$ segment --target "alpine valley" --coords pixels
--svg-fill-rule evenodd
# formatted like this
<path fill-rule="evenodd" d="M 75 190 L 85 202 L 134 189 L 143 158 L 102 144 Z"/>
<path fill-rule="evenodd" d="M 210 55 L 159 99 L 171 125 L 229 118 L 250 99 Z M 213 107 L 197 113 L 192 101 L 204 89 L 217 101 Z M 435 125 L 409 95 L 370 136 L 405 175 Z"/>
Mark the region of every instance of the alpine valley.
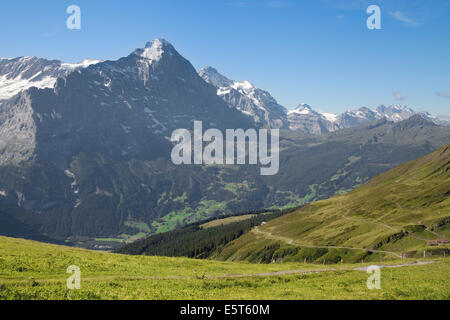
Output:
<path fill-rule="evenodd" d="M 287 209 L 348 192 L 365 183 L 375 176 L 392 168 L 430 153 L 450 142 L 450 129 L 445 122 L 425 112 L 416 112 L 405 106 L 379 106 L 375 111 L 366 107 L 336 115 L 317 111 L 305 103 L 290 111 L 282 106 L 266 91 L 257 88 L 249 82 L 230 80 L 210 66 L 199 72 L 165 40 L 157 39 L 115 61 L 86 60 L 76 65 L 30 57 L 0 59 L 0 235 L 70 243 L 91 248 L 110 249 L 146 236 L 172 230 L 183 225 L 217 216 L 248 212 L 264 209 Z M 218 166 L 175 166 L 170 159 L 172 131 L 179 128 L 191 129 L 195 120 L 202 120 L 204 129 L 265 128 L 280 129 L 280 172 L 274 176 L 261 176 L 259 166 L 250 165 Z"/>

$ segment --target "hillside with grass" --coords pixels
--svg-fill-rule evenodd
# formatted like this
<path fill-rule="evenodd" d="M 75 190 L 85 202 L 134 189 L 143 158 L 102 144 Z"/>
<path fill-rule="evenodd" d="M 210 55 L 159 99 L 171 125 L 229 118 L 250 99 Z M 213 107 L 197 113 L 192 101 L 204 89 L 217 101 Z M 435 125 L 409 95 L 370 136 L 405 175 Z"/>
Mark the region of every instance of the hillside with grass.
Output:
<path fill-rule="evenodd" d="M 253 264 L 245 262 L 227 262 L 181 258 L 138 256 L 131 256 L 46 244 L 28 240 L 0 237 L 0 300 L 11 299 L 15 300 L 30 299 L 49 300 L 108 299 L 144 299 L 148 300 L 169 299 L 173 300 L 184 299 L 225 299 L 229 300 L 304 299 L 449 299 L 450 259 L 434 259 L 425 264 L 419 264 L 410 259 L 387 265 L 382 270 L 381 290 L 369 290 L 366 285 L 368 275 L 365 271 L 366 264 L 351 265 L 345 264 L 330 266 L 292 263 L 274 264 Z M 69 276 L 66 272 L 67 268 L 73 265 L 79 266 L 81 273 L 81 290 L 69 290 L 66 284 Z"/>
<path fill-rule="evenodd" d="M 125 254 L 139 254 L 163 256 L 178 257 L 185 257 L 201 259 L 209 258 L 230 242 L 238 238 L 255 227 L 261 224 L 293 211 L 295 209 L 285 209 L 283 210 L 274 210 L 270 211 L 264 210 L 251 213 L 231 216 L 213 218 L 190 224 L 175 230 L 151 236 L 147 238 L 136 241 L 121 247 L 117 252 Z"/>
<path fill-rule="evenodd" d="M 366 182 L 376 175 L 401 164 L 427 154 L 439 147 L 450 142 L 450 128 L 438 126 L 417 116 L 398 123 L 382 120 L 369 124 L 319 136 L 287 131 L 280 131 L 280 172 L 273 176 L 260 176 L 260 166 L 250 165 L 175 166 L 169 158 L 153 159 L 156 151 L 150 152 L 151 158 L 109 157 L 109 146 L 102 152 L 98 148 L 74 154 L 62 167 L 52 162 L 30 162 L 17 166 L 0 163 L 0 219 L 9 225 L 3 228 L 0 223 L 0 234 L 38 240 L 44 237 L 60 242 L 68 241 L 78 246 L 92 249 L 100 247 L 110 250 L 142 238 L 180 228 L 185 225 L 221 215 L 227 215 L 266 208 L 274 209 L 291 208 L 346 192 Z M 153 150 L 148 146 L 142 150 Z"/>
<path fill-rule="evenodd" d="M 349 193 L 325 200 L 312 203 L 300 209 L 255 228 L 227 245 L 215 255 L 216 259 L 233 261 L 244 260 L 252 262 L 297 261 L 323 263 L 393 260 L 407 257 L 442 256 L 449 254 L 450 220 L 450 145 L 446 145 L 433 153 L 395 168 L 377 176 L 364 185 Z"/>

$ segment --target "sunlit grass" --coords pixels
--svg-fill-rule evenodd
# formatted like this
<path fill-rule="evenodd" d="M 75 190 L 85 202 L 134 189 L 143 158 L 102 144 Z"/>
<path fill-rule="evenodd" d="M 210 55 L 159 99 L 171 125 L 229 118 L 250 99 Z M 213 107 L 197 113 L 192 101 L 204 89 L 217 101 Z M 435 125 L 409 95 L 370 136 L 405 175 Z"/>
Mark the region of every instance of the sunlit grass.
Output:
<path fill-rule="evenodd" d="M 344 264 L 331 266 L 291 263 L 269 265 L 174 258 L 119 255 L 44 244 L 25 240 L 0 237 L 0 299 L 195 299 L 383 299 L 450 299 L 450 259 L 443 259 L 434 264 L 388 269 L 382 269 L 382 290 L 368 290 L 366 286 L 368 275 L 362 271 L 349 271 L 357 265 Z M 81 290 L 68 290 L 66 286 L 66 270 L 69 265 L 78 265 L 81 270 Z M 256 274 L 289 270 L 317 271 L 321 269 L 336 269 L 327 272 L 269 276 L 253 276 Z M 243 277 L 235 277 L 235 275 L 247 275 Z"/>

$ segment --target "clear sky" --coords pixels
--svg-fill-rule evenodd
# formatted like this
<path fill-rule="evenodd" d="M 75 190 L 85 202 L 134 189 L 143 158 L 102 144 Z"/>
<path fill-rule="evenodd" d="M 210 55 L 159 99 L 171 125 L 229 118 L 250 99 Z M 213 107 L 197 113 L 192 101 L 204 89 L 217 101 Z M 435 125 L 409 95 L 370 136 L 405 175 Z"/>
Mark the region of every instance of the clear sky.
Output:
<path fill-rule="evenodd" d="M 35 56 L 58 59 L 68 62 L 77 62 L 86 58 L 99 59 L 116 59 L 126 55 L 154 38 L 165 38 L 198 69 L 209 64 L 233 80 L 247 80 L 268 91 L 283 105 L 291 109 L 303 101 L 317 109 L 336 113 L 363 106 L 374 107 L 381 104 L 405 104 L 418 111 L 425 110 L 441 115 L 450 115 L 450 0 L 372 0 L 281 0 L 277 1 L 265 0 L 70 0 L 10 1 L 2 0 L 0 4 L 0 57 Z M 381 8 L 381 30 L 370 30 L 366 27 L 367 7 L 373 3 Z M 74 4 L 81 8 L 81 30 L 66 29 L 67 7 Z"/>

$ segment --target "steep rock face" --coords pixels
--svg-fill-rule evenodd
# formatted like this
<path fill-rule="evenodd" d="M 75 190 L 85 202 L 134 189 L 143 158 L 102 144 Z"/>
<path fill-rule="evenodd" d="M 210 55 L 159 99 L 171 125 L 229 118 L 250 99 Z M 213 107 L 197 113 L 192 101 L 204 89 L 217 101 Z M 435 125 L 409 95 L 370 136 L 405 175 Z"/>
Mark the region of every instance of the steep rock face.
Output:
<path fill-rule="evenodd" d="M 396 105 L 386 106 L 382 105 L 377 107 L 377 112 L 380 117 L 384 117 L 389 120 L 391 121 L 398 122 L 404 120 L 405 120 L 416 114 L 416 112 L 410 108 L 407 107 L 402 105 Z"/>
<path fill-rule="evenodd" d="M 176 209 L 180 206 L 176 201 L 158 202 L 160 195 L 177 193 L 186 188 L 193 194 L 192 199 L 196 204 L 202 201 L 199 183 L 195 177 L 202 174 L 202 169 L 189 171 L 174 167 L 170 161 L 170 154 L 173 144 L 169 141 L 173 130 L 181 128 L 192 130 L 194 120 L 203 121 L 204 130 L 210 127 L 219 129 L 256 127 L 251 118 L 228 106 L 216 93 L 216 89 L 199 77 L 193 66 L 176 51 L 173 46 L 164 40 L 157 39 L 127 56 L 116 61 L 107 61 L 74 70 L 59 77 L 52 88 L 40 88 L 32 87 L 20 92 L 0 105 L 0 206 L 36 214 L 40 232 L 57 236 L 113 234 L 126 229 L 124 222 L 134 219 L 149 222 Z"/>
<path fill-rule="evenodd" d="M 11 163 L 18 163 L 22 161 L 31 160 L 34 154 L 36 143 L 36 130 L 37 130 L 35 114 L 31 107 L 30 94 L 24 91 L 3 105 L 0 105 L 0 164 Z"/>
<path fill-rule="evenodd" d="M 234 84 L 235 82 L 229 79 L 218 72 L 215 68 L 208 66 L 199 71 L 199 75 L 207 82 L 213 85 L 213 86 L 217 88 L 228 87 Z"/>
<path fill-rule="evenodd" d="M 364 124 L 378 120 L 384 117 L 377 112 L 376 112 L 366 107 L 363 107 L 356 110 L 349 110 L 337 116 L 336 120 L 336 124 L 338 128 L 349 128 L 354 126 L 358 126 Z M 408 118 L 402 119 L 404 120 Z"/>
<path fill-rule="evenodd" d="M 220 74 L 217 70 L 211 67 L 206 67 L 199 72 L 199 75 L 207 82 L 213 85 L 217 88 L 217 94 L 232 107 L 239 110 L 243 113 L 252 117 L 256 124 L 264 127 L 288 129 L 286 114 L 287 110 L 282 106 L 266 91 L 257 88 L 248 81 L 241 81 L 239 82 L 233 81 Z"/>
<path fill-rule="evenodd" d="M 328 120 L 326 116 L 319 112 L 313 110 L 309 105 L 303 103 L 298 106 L 298 108 L 288 112 L 288 119 L 290 127 L 288 127 L 292 130 L 310 134 L 322 134 L 334 131 L 338 129 L 338 126 L 333 122 Z"/>
<path fill-rule="evenodd" d="M 0 159 L 9 160 L 27 160 L 33 154 L 42 160 L 47 160 L 62 168 L 68 167 L 73 155 L 83 152 L 100 152 L 116 159 L 127 158 L 153 159 L 162 156 L 169 157 L 169 139 L 173 130 L 180 128 L 192 129 L 194 120 L 202 120 L 205 127 L 230 128 L 251 127 L 251 119 L 236 110 L 231 110 L 215 93 L 215 89 L 206 83 L 199 77 L 190 63 L 185 59 L 166 41 L 157 39 L 150 43 L 144 48 L 136 50 L 127 57 L 114 61 L 103 62 L 84 69 L 78 69 L 57 79 L 54 89 L 41 89 L 31 88 L 6 102 L 0 108 L 0 132 L 5 132 L 0 141 Z M 23 156 L 19 156 L 13 146 L 23 145 Z"/>
<path fill-rule="evenodd" d="M 27 88 L 0 104 L 0 212 L 7 213 L 6 221 L 25 232 L 61 238 L 72 236 L 91 237 L 129 236 L 145 232 L 163 232 L 181 224 L 207 218 L 219 213 L 233 213 L 273 206 L 290 206 L 324 198 L 349 189 L 393 165 L 409 160 L 448 142 L 448 129 L 423 123 L 400 123 L 398 128 L 385 119 L 373 124 L 341 130 L 332 134 L 310 136 L 287 130 L 282 132 L 280 143 L 280 170 L 278 176 L 262 177 L 258 166 L 174 166 L 169 157 L 172 144 L 169 139 L 173 130 L 180 128 L 193 129 L 193 120 L 202 120 L 204 129 L 211 127 L 222 129 L 257 127 L 255 116 L 269 124 L 276 116 L 265 117 L 266 112 L 250 116 L 227 103 L 218 93 L 218 89 L 201 78 L 190 64 L 166 41 L 158 39 L 116 61 L 107 61 L 76 69 L 61 75 L 50 88 Z M 318 128 L 306 132 L 323 132 L 334 130 L 335 116 L 304 108 L 299 113 L 307 112 L 319 121 Z M 259 97 L 256 89 L 246 83 L 233 83 L 228 87 L 244 100 Z M 214 80 L 218 83 L 225 80 L 219 77 Z M 405 131 L 402 126 L 412 126 Z"/>

